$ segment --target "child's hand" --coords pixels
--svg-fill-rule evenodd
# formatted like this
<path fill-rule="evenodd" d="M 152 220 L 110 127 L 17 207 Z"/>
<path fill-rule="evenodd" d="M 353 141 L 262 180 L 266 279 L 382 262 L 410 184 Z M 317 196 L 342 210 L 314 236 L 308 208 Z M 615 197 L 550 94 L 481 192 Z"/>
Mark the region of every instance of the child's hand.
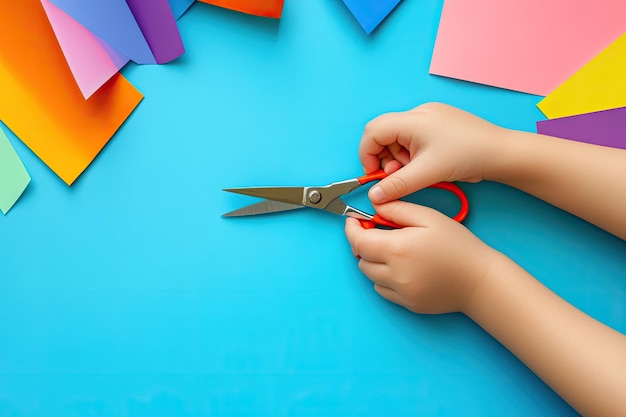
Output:
<path fill-rule="evenodd" d="M 345 231 L 354 254 L 360 256 L 359 267 L 364 274 L 375 283 L 375 289 L 381 296 L 410 310 L 419 313 L 435 314 L 462 311 L 475 287 L 487 273 L 496 252 L 480 240 L 462 225 L 433 209 L 401 201 L 396 201 L 376 206 L 377 213 L 396 223 L 407 227 L 395 230 L 363 229 L 357 220 L 349 218 L 346 223 Z"/>
<path fill-rule="evenodd" d="M 370 190 L 369 196 L 373 203 L 381 203 L 398 199 L 440 181 L 460 181 L 477 182 L 483 180 L 490 161 L 496 160 L 499 151 L 504 147 L 507 129 L 501 128 L 462 110 L 440 103 L 428 103 L 406 112 L 385 114 L 369 122 L 365 129 L 359 151 L 360 159 L 367 173 L 373 172 L 382 166 L 390 176 L 380 182 Z"/>

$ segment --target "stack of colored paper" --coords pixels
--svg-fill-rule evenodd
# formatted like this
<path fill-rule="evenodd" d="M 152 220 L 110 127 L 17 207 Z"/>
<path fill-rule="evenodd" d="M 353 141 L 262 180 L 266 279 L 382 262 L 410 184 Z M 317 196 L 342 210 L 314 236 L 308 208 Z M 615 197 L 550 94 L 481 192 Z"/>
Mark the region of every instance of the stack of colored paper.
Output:
<path fill-rule="evenodd" d="M 623 78 L 626 73 L 626 34 L 624 34 L 590 61 L 540 102 L 537 106 L 550 120 L 536 122 L 538 133 L 607 146 L 622 148 L 626 149 L 626 83 Z"/>
<path fill-rule="evenodd" d="M 140 64 L 163 64 L 178 58 L 184 51 L 176 20 L 190 7 L 194 0 L 155 0 L 148 2 L 140 0 L 23 0 L 16 2 L 1 2 L 0 14 L 5 19 L 0 39 L 0 119 L 54 172 L 70 186 L 86 168 L 141 101 L 142 95 L 118 71 L 130 61 Z M 23 192 L 31 179 L 8 139 L 1 130 L 0 208 L 5 214 Z M 282 14 L 283 0 L 202 0 L 207 3 L 248 13 L 277 18 Z"/>
<path fill-rule="evenodd" d="M 549 119 L 569 117 L 558 122 L 544 121 L 538 123 L 538 131 L 571 139 L 582 140 L 572 136 L 572 126 L 582 123 L 591 126 L 587 134 L 595 136 L 587 141 L 601 143 L 607 132 L 602 130 L 600 122 L 624 114 L 620 111 L 599 114 L 595 112 L 626 107 L 626 85 L 623 81 L 623 75 L 626 71 L 626 40 L 624 18 L 626 14 L 626 2 L 610 0 L 582 0 L 575 2 L 564 0 L 527 0 L 522 2 L 513 0 L 445 0 L 430 69 L 431 74 L 440 75 L 533 94 L 546 97 L 537 105 Z M 622 133 L 621 146 L 626 146 L 626 139 Z M 606 143 L 615 145 L 616 141 L 607 139 Z"/>
<path fill-rule="evenodd" d="M 67 184 L 72 184 L 93 159 L 137 105 L 143 96 L 120 74 L 112 74 L 106 82 L 86 100 L 71 72 L 40 0 L 23 0 L 19 2 L 0 2 L 0 15 L 6 17 L 3 29 L 0 33 L 0 90 L 4 91 L 0 99 L 0 119 Z"/>
<path fill-rule="evenodd" d="M 170 61 L 184 52 L 172 8 L 167 0 L 152 1 L 148 7 L 141 1 L 112 0 L 105 2 L 90 0 L 78 2 L 67 0 L 24 0 L 17 2 L 1 2 L 0 13 L 5 19 L 3 29 L 0 33 L 0 90 L 4 91 L 0 99 L 0 119 L 53 171 L 68 185 L 72 184 L 87 167 L 142 99 L 142 95 L 118 72 L 129 59 L 139 63 L 160 63 Z M 0 189 L 0 199 L 11 202 L 3 205 L 3 212 L 7 211 L 28 184 L 27 175 L 18 166 L 16 153 L 7 151 L 2 155 L 11 155 L 11 163 L 7 163 L 0 174 L 0 183 L 11 186 Z M 3 135 L 0 139 L 5 150 L 11 145 Z M 177 1 L 178 11 L 185 11 Z"/>

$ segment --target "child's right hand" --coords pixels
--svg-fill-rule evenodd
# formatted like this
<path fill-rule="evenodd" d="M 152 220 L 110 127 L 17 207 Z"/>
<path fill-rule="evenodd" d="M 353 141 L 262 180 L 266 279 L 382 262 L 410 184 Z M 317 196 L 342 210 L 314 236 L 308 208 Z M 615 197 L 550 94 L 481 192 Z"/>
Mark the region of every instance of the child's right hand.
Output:
<path fill-rule="evenodd" d="M 485 179 L 491 161 L 497 160 L 499 152 L 506 146 L 507 129 L 497 126 L 471 114 L 451 106 L 439 103 L 427 103 L 405 112 L 383 114 L 367 124 L 361 141 L 359 155 L 366 172 L 371 173 L 382 166 L 389 175 L 370 190 L 369 195 L 372 202 L 377 204 L 398 199 L 435 183 L 443 181 L 455 181 L 478 182 Z"/>

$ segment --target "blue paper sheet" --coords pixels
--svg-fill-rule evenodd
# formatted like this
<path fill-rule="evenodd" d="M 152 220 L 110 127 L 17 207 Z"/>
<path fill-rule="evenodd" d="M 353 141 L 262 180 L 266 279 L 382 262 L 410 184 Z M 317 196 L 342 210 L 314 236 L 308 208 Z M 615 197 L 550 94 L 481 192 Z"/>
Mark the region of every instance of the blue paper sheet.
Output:
<path fill-rule="evenodd" d="M 367 34 L 370 34 L 391 12 L 395 7 L 399 4 L 400 0 L 343 0 L 346 5 L 355 17 Z"/>
<path fill-rule="evenodd" d="M 175 18 L 178 19 L 183 15 L 194 2 L 196 0 L 169 0 L 170 5 Z"/>

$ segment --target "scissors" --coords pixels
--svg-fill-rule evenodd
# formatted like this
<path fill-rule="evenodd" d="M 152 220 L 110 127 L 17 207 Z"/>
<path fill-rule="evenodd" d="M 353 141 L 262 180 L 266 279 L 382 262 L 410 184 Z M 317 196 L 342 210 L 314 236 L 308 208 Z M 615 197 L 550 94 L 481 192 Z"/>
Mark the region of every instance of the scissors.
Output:
<path fill-rule="evenodd" d="M 344 202 L 341 197 L 368 183 L 384 179 L 387 175 L 382 169 L 370 174 L 347 180 L 333 183 L 324 186 L 284 187 L 255 187 L 233 188 L 224 189 L 223 191 L 231 192 L 266 199 L 261 201 L 230 212 L 223 215 L 223 217 L 230 217 L 247 216 L 279 212 L 307 207 L 323 210 L 337 215 L 346 216 L 358 219 L 364 228 L 373 228 L 377 226 L 382 226 L 388 228 L 403 228 L 377 214 L 369 214 Z M 461 203 L 460 211 L 452 218 L 460 223 L 466 218 L 469 211 L 469 203 L 466 195 L 458 185 L 448 182 L 441 182 L 427 187 L 446 190 L 455 195 Z"/>

